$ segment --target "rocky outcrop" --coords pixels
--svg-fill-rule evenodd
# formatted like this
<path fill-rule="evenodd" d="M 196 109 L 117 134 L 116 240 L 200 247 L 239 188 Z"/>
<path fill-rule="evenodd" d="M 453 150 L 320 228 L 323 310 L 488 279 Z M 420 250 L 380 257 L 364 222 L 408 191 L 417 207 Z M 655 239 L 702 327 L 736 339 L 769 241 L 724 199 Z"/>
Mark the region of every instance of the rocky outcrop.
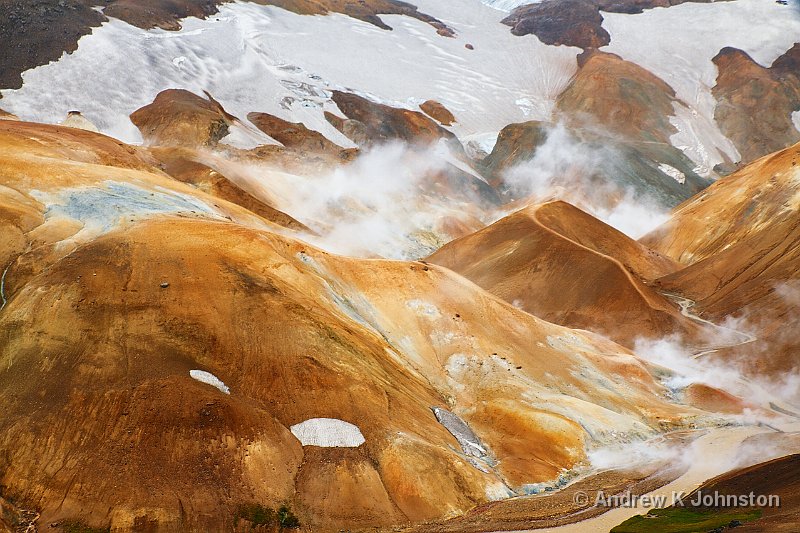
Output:
<path fill-rule="evenodd" d="M 722 131 L 735 145 L 741 156 L 741 161 L 746 163 L 796 143 L 800 141 L 800 134 L 792 120 L 792 113 L 800 110 L 800 43 L 796 45 L 776 60 L 769 68 L 762 67 L 743 51 L 733 48 L 724 48 L 713 60 L 719 72 L 712 92 L 717 102 L 714 116 Z"/>
<path fill-rule="evenodd" d="M 647 70 L 614 54 L 594 50 L 578 55 L 578 71 L 569 85 L 558 97 L 556 104 L 559 113 L 573 125 L 602 128 L 626 139 L 669 144 L 669 137 L 677 131 L 668 118 L 674 114 L 675 92 L 668 84 Z"/>
<path fill-rule="evenodd" d="M 160 92 L 152 103 L 132 113 L 130 118 L 139 129 L 145 141 L 150 144 L 168 146 L 213 146 L 229 133 L 229 125 L 234 119 L 224 111 L 220 105 L 209 96 L 205 99 L 189 91 L 178 89 L 171 89 Z"/>
<path fill-rule="evenodd" d="M 18 88 L 22 86 L 21 73 L 29 69 L 59 59 L 64 52 L 71 53 L 77 49 L 77 43 L 81 36 L 91 33 L 93 27 L 98 26 L 106 19 L 101 13 L 93 9 L 90 3 L 79 0 L 64 0 L 60 2 L 54 2 L 50 0 L 34 0 L 23 2 L 12 0 L 0 0 L 0 40 L 3 44 L 3 52 L 0 56 L 0 88 Z"/>
<path fill-rule="evenodd" d="M 584 49 L 599 48 L 612 42 L 610 36 L 602 26 L 603 18 L 601 12 L 636 14 L 655 7 L 667 7 L 680 4 L 686 1 L 703 2 L 711 2 L 715 0 L 545 0 L 541 2 L 523 5 L 515 9 L 501 22 L 511 27 L 514 35 L 536 35 L 544 44 L 557 45 L 576 46 Z"/>
<path fill-rule="evenodd" d="M 510 124 L 504 127 L 500 132 L 491 153 L 481 161 L 480 167 L 484 174 L 489 177 L 491 184 L 496 187 L 501 187 L 504 173 L 512 168 L 533 158 L 537 149 L 545 142 L 553 126 L 549 123 L 538 121 L 529 121 L 529 122 Z"/>
<path fill-rule="evenodd" d="M 429 145 L 443 139 L 457 142 L 454 135 L 423 113 L 389 106 L 375 102 L 354 94 L 340 91 L 333 91 L 332 98 L 344 115 L 352 122 L 348 122 L 331 114 L 325 114 L 330 123 L 343 133 L 352 135 L 351 140 L 362 145 L 371 146 L 392 141 L 400 141 L 414 145 Z"/>
<path fill-rule="evenodd" d="M 247 118 L 259 129 L 289 149 L 300 151 L 307 155 L 316 154 L 332 156 L 345 160 L 350 158 L 351 150 L 346 150 L 327 139 L 323 134 L 308 128 L 303 124 L 290 122 L 270 114 L 253 112 L 248 114 Z"/>
<path fill-rule="evenodd" d="M 223 3 L 223 0 L 114 0 L 102 11 L 106 16 L 120 19 L 130 24 L 143 29 L 159 28 L 167 30 L 181 30 L 180 20 L 189 17 L 205 18 L 216 13 L 218 4 Z"/>
<path fill-rule="evenodd" d="M 535 34 L 544 44 L 575 46 L 586 49 L 602 47 L 610 43 L 610 35 L 602 26 L 603 18 L 595 4 L 584 0 L 546 0 L 542 2 L 526 5 L 517 8 L 501 22 L 511 27 L 511 32 L 516 35 Z"/>
<path fill-rule="evenodd" d="M 454 116 L 445 106 L 438 102 L 433 100 L 428 100 L 421 104 L 420 105 L 420 109 L 429 116 L 445 126 L 450 126 L 456 122 L 456 120 Z"/>
<path fill-rule="evenodd" d="M 692 163 L 683 153 L 666 143 L 645 143 L 618 135 L 610 135 L 599 126 L 583 128 L 586 124 L 585 115 L 571 126 L 532 121 L 506 126 L 500 133 L 492 152 L 477 165 L 484 177 L 508 199 L 519 199 L 533 191 L 541 202 L 554 196 L 579 204 L 606 209 L 611 207 L 627 194 L 667 208 L 673 207 L 709 185 L 711 181 L 698 176 L 692 169 Z M 543 178 L 536 173 L 544 171 L 547 179 L 532 191 L 518 191 L 520 183 Z M 538 150 L 546 144 L 544 159 L 536 160 Z"/>

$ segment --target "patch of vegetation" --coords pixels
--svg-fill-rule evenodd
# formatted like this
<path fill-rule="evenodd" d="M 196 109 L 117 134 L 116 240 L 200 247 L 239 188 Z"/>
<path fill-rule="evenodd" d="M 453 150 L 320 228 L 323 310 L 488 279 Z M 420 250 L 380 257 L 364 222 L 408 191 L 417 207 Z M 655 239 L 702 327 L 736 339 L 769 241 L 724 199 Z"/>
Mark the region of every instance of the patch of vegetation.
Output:
<path fill-rule="evenodd" d="M 239 506 L 234 516 L 234 523 L 244 520 L 250 523 L 252 528 L 259 526 L 278 526 L 282 529 L 295 529 L 300 527 L 299 520 L 286 505 L 281 506 L 277 512 L 270 508 L 256 503 L 247 503 Z"/>
<path fill-rule="evenodd" d="M 760 518 L 762 513 L 761 509 L 734 509 L 710 510 L 691 508 L 674 507 L 662 509 L 653 509 L 645 515 L 639 515 L 631 518 L 612 529 L 610 533 L 695 533 L 699 531 L 710 531 L 720 527 L 726 527 L 734 520 L 742 523 Z"/>
<path fill-rule="evenodd" d="M 282 528 L 291 529 L 295 529 L 301 527 L 298 518 L 293 514 L 289 508 L 284 505 L 279 508 L 278 513 L 278 518 L 279 524 Z"/>
<path fill-rule="evenodd" d="M 61 528 L 64 533 L 110 533 L 110 527 L 102 528 L 97 528 L 89 526 L 81 521 L 74 520 L 70 520 L 61 523 Z"/>

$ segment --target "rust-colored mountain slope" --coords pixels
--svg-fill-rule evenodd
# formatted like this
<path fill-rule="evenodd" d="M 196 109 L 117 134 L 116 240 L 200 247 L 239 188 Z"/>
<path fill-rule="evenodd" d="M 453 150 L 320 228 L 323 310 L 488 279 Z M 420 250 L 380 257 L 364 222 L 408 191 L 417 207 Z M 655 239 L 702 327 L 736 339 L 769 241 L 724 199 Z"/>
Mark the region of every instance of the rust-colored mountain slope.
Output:
<path fill-rule="evenodd" d="M 270 221 L 293 230 L 310 231 L 307 227 L 289 215 L 275 208 L 255 194 L 251 193 L 222 173 L 208 165 L 204 160 L 215 159 L 209 155 L 203 155 L 191 149 L 179 147 L 154 147 L 149 150 L 158 160 L 163 171 L 181 182 L 193 185 L 206 193 L 241 206 L 250 211 Z"/>
<path fill-rule="evenodd" d="M 542 318 L 571 327 L 598 331 L 623 344 L 631 346 L 637 337 L 658 337 L 681 331 L 691 338 L 701 331 L 697 325 L 684 317 L 662 296 L 648 286 L 647 281 L 674 271 L 677 264 L 643 247 L 617 231 L 565 202 L 553 202 L 525 208 L 473 234 L 447 244 L 429 258 L 431 262 L 450 268 L 495 294 Z"/>
<path fill-rule="evenodd" d="M 744 317 L 748 328 L 754 332 L 757 340 L 713 355 L 743 361 L 752 372 L 777 376 L 800 367 L 797 354 L 800 343 L 793 333 L 800 323 L 797 307 L 800 301 L 800 178 L 800 146 L 795 146 L 765 157 L 718 181 L 706 191 L 677 208 L 672 218 L 662 227 L 644 238 L 642 242 L 691 265 L 658 281 L 659 286 L 668 291 L 678 293 L 696 302 L 696 311 L 714 321 L 730 316 Z"/>
<path fill-rule="evenodd" d="M 555 149 L 557 154 L 574 151 L 574 157 L 558 156 L 568 162 L 592 159 L 591 164 L 585 164 L 577 177 L 584 181 L 597 181 L 598 187 L 592 191 L 593 202 L 602 204 L 606 199 L 599 191 L 615 190 L 630 192 L 666 207 L 671 208 L 707 187 L 711 181 L 698 175 L 691 160 L 671 144 L 670 137 L 677 131 L 670 121 L 676 102 L 674 90 L 665 82 L 647 70 L 614 54 L 589 49 L 578 56 L 579 67 L 569 84 L 556 100 L 555 123 L 532 121 L 508 125 L 501 131 L 490 155 L 481 161 L 480 167 L 491 183 L 500 188 L 511 173 L 524 174 L 526 164 L 534 159 L 539 149 L 546 145 L 554 131 L 564 130 L 548 148 Z M 552 176 L 562 186 L 571 187 L 570 176 Z"/>
<path fill-rule="evenodd" d="M 690 264 L 709 257 L 729 247 L 788 219 L 795 218 L 800 204 L 798 197 L 798 174 L 800 167 L 800 145 L 796 145 L 757 160 L 731 175 L 719 180 L 705 190 L 678 206 L 670 220 L 641 239 L 641 243 L 683 263 Z"/>

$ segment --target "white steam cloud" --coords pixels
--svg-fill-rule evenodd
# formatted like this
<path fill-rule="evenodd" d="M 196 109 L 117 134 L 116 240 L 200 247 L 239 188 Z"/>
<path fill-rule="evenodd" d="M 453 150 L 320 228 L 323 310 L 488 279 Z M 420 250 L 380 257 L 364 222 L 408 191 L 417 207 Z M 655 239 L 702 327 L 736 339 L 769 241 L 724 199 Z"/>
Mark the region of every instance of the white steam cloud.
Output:
<path fill-rule="evenodd" d="M 427 256 L 444 244 L 462 233 L 476 231 L 487 223 L 487 214 L 480 209 L 478 199 L 465 184 L 456 191 L 448 190 L 444 173 L 460 173 L 462 178 L 468 175 L 443 144 L 424 148 L 413 148 L 401 143 L 389 143 L 361 153 L 352 163 L 327 170 L 315 175 L 303 175 L 279 171 L 267 165 L 226 163 L 223 173 L 275 207 L 307 225 L 314 232 L 302 235 L 302 239 L 333 253 L 362 257 L 379 257 L 395 259 L 415 259 Z"/>
<path fill-rule="evenodd" d="M 755 329 L 745 319 L 729 317 L 713 331 L 707 330 L 703 348 L 694 347 L 678 334 L 659 339 L 640 338 L 635 341 L 634 352 L 642 359 L 670 370 L 662 379 L 664 385 L 674 391 L 680 391 L 693 384 L 702 384 L 720 389 L 745 399 L 748 403 L 766 407 L 771 403 L 785 403 L 790 405 L 800 405 L 800 373 L 796 370 L 777 377 L 755 376 L 747 371 L 747 361 L 733 357 L 723 359 L 712 356 L 716 350 L 744 345 L 756 340 Z"/>
<path fill-rule="evenodd" d="M 531 159 L 510 169 L 504 175 L 504 183 L 515 198 L 526 198 L 538 202 L 554 199 L 564 200 L 586 211 L 632 238 L 636 239 L 668 220 L 670 214 L 652 200 L 637 193 L 631 188 L 624 188 L 605 179 L 597 177 L 597 170 L 607 166 L 609 161 L 618 160 L 623 157 L 618 151 L 610 147 L 591 146 L 576 139 L 563 124 L 558 124 L 550 130 L 544 143 L 539 146 Z"/>

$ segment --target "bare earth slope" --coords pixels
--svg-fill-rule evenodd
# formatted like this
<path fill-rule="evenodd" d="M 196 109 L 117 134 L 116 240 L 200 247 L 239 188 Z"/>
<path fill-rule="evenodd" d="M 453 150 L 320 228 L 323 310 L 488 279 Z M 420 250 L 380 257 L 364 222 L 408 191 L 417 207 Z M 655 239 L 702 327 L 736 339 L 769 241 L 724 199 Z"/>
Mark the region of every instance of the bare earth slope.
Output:
<path fill-rule="evenodd" d="M 700 331 L 696 325 L 683 317 L 665 298 L 650 288 L 646 282 L 674 271 L 677 267 L 673 262 L 641 246 L 619 232 L 565 202 L 552 202 L 523 209 L 477 232 L 447 244 L 429 258 L 431 262 L 451 268 L 493 293 L 542 318 L 571 327 L 596 330 L 623 344 L 631 345 L 636 337 L 658 337 L 677 331 L 693 336 Z"/>
<path fill-rule="evenodd" d="M 796 145 L 760 159 L 717 182 L 702 193 L 678 207 L 670 221 L 644 238 L 641 242 L 691 265 L 658 281 L 663 290 L 678 293 L 696 302 L 696 310 L 714 321 L 729 316 L 743 317 L 758 339 L 736 349 L 720 352 L 717 356 L 742 360 L 751 371 L 780 376 L 800 366 L 797 356 L 798 340 L 793 333 L 800 324 L 796 310 L 800 300 L 800 222 L 797 217 L 800 206 L 800 146 Z"/>

